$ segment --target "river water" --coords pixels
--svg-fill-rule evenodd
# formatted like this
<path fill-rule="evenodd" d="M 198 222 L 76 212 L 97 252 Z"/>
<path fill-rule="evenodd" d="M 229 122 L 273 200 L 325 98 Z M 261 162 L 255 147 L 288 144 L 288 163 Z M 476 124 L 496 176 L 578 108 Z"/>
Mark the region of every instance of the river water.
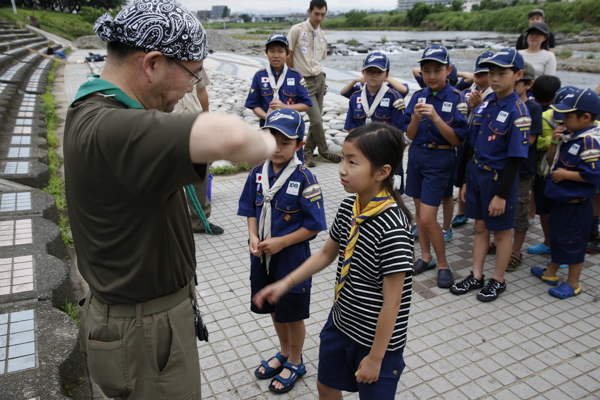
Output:
<path fill-rule="evenodd" d="M 425 32 L 415 31 L 334 31 L 326 30 L 328 42 L 334 46 L 334 53 L 322 62 L 324 66 L 354 70 L 359 70 L 366 55 L 355 51 L 376 50 L 385 52 L 390 60 L 390 71 L 392 76 L 408 79 L 412 79 L 412 68 L 417 67 L 424 48 L 429 44 L 443 44 L 453 48 L 450 52 L 451 62 L 461 71 L 473 72 L 475 65 L 475 59 L 477 52 L 490 48 L 514 47 L 518 35 L 484 31 L 429 31 Z M 573 72 L 558 70 L 556 76 L 560 79 L 563 86 L 570 85 L 582 88 L 594 88 L 600 84 L 600 74 L 577 72 Z M 357 46 L 348 46 L 343 43 L 336 43 L 340 40 L 346 42 L 352 39 L 356 40 L 361 44 Z M 382 37 L 387 42 L 382 44 Z"/>

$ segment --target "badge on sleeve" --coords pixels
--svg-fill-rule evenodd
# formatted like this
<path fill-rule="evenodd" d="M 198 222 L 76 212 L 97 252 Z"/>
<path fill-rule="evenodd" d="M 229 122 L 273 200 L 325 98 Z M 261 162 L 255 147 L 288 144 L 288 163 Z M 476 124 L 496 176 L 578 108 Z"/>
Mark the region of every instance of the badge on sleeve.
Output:
<path fill-rule="evenodd" d="M 300 184 L 300 182 L 293 181 L 289 181 L 288 186 L 286 192 L 286 194 L 288 194 L 296 196 L 299 194 Z"/>
<path fill-rule="evenodd" d="M 401 109 L 405 107 L 405 103 L 403 98 L 399 98 L 394 101 L 393 106 L 394 107 L 398 109 Z"/>
<path fill-rule="evenodd" d="M 318 184 L 314 184 L 304 189 L 302 193 L 303 197 L 307 199 L 310 199 L 317 196 L 321 194 L 322 190 L 321 191 L 321 186 Z"/>
<path fill-rule="evenodd" d="M 302 46 L 304 47 L 301 47 L 301 53 L 303 54 L 307 54 L 308 51 L 306 46 Z"/>
<path fill-rule="evenodd" d="M 496 119 L 496 121 L 503 123 L 504 123 L 509 115 L 510 114 L 504 111 L 500 111 Z"/>
<path fill-rule="evenodd" d="M 463 102 L 462 102 L 457 105 L 457 110 L 462 113 L 467 113 L 468 111 L 468 107 L 467 103 Z"/>
<path fill-rule="evenodd" d="M 451 102 L 444 102 L 442 108 L 442 112 L 450 112 L 452 111 L 452 107 L 453 103 Z"/>
<path fill-rule="evenodd" d="M 385 99 L 381 99 L 380 105 L 383 107 L 389 107 L 390 101 L 390 99 L 388 98 L 383 98 Z"/>
<path fill-rule="evenodd" d="M 597 162 L 600 157 L 600 149 L 592 148 L 593 149 L 584 150 L 580 155 L 580 157 L 583 161 L 588 162 Z"/>
<path fill-rule="evenodd" d="M 295 86 L 295 78 L 287 78 L 287 85 L 290 86 Z"/>
<path fill-rule="evenodd" d="M 300 80 L 299 84 L 305 87 L 307 86 L 307 84 L 304 78 L 304 77 Z"/>
<path fill-rule="evenodd" d="M 516 119 L 514 123 L 516 127 L 521 128 L 529 127 L 531 124 L 531 118 L 526 116 L 525 116 L 517 119 Z"/>
<path fill-rule="evenodd" d="M 578 152 L 580 148 L 580 145 L 576 143 L 572 145 L 568 151 L 568 153 L 574 155 L 578 155 Z"/>

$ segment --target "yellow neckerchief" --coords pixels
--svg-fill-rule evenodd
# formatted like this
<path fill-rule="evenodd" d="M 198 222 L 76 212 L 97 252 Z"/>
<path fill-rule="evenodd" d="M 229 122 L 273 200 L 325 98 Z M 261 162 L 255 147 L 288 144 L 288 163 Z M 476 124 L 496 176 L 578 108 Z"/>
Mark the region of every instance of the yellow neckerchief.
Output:
<path fill-rule="evenodd" d="M 359 236 L 359 225 L 366 220 L 380 212 L 387 206 L 390 204 L 396 204 L 392 196 L 383 188 L 368 204 L 362 213 L 360 213 L 360 200 L 358 194 L 353 206 L 351 224 L 352 225 L 344 252 L 344 260 L 339 280 L 336 284 L 335 289 L 335 298 L 334 302 L 338 300 L 341 291 L 344 285 L 349 272 L 354 249 Z"/>

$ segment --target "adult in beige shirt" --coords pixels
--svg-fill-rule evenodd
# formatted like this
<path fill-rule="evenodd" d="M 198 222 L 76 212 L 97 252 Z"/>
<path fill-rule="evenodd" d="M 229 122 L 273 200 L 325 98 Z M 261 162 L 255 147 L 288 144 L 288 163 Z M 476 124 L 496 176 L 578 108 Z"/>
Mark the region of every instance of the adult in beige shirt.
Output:
<path fill-rule="evenodd" d="M 287 61 L 288 66 L 300 72 L 305 78 L 313 104 L 307 113 L 310 120 L 310 126 L 308 136 L 304 150 L 305 163 L 310 167 L 317 166 L 313 157 L 314 150 L 318 147 L 319 154 L 332 162 L 341 162 L 340 154 L 329 153 L 323 128 L 322 112 L 323 108 L 323 98 L 325 94 L 325 75 L 322 70 L 321 60 L 325 59 L 327 54 L 327 40 L 325 34 L 320 28 L 320 23 L 324 20 L 327 10 L 327 4 L 325 0 L 311 0 L 308 12 L 309 18 L 304 22 L 294 25 L 290 30 L 288 36 L 290 51 Z"/>
<path fill-rule="evenodd" d="M 204 68 L 201 71 L 202 80 L 196 84 L 195 88 L 192 92 L 186 93 L 184 97 L 177 103 L 173 112 L 188 114 L 198 114 L 202 112 L 209 112 L 209 100 L 206 87 L 210 84 L 209 78 Z M 206 168 L 204 179 L 199 183 L 193 184 L 198 200 L 207 219 L 211 216 L 211 203 L 207 195 L 209 180 L 209 168 Z M 187 198 L 188 205 L 190 212 L 190 216 L 192 224 L 192 230 L 196 233 L 208 233 L 192 205 L 191 201 Z M 223 228 L 214 224 L 209 223 L 210 228 L 213 233 L 218 235 L 224 232 Z"/>

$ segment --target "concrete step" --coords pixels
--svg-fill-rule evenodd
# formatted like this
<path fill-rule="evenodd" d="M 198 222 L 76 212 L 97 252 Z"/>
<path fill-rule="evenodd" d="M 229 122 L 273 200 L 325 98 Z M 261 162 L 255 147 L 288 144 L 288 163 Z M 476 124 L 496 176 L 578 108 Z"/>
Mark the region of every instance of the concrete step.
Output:
<path fill-rule="evenodd" d="M 49 171 L 47 165 L 36 161 L 22 161 L 18 162 L 12 161 L 0 161 L 0 179 L 4 179 L 35 188 L 40 189 L 44 188 L 48 184 L 49 178 Z"/>
<path fill-rule="evenodd" d="M 60 259 L 64 258 L 65 251 L 61 236 L 60 230 L 55 224 L 40 217 L 21 218 L 17 216 L 3 216 L 0 220 L 0 258 L 8 258 L 36 254 L 50 254 Z"/>
<path fill-rule="evenodd" d="M 5 180 L 0 180 L 0 217 L 12 216 L 21 218 L 39 216 L 58 225 L 59 219 L 59 214 L 54 197 L 40 190 L 29 187 Z"/>

